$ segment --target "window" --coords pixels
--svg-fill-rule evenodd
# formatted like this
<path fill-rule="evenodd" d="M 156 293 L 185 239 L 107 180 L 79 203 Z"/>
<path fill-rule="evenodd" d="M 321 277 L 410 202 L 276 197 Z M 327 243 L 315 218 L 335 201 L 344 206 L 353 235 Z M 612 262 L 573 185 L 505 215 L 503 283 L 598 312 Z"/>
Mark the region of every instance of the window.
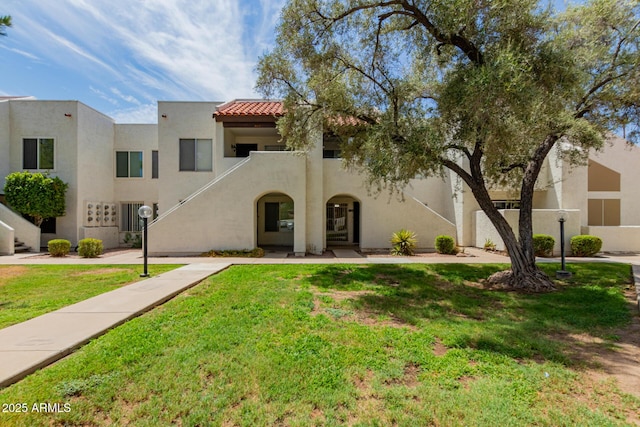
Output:
<path fill-rule="evenodd" d="M 293 202 L 265 202 L 265 232 L 292 232 L 294 228 L 294 206 Z"/>
<path fill-rule="evenodd" d="M 619 226 L 621 222 L 620 220 L 621 214 L 621 203 L 620 199 L 588 199 L 588 226 Z"/>
<path fill-rule="evenodd" d="M 179 139 L 179 171 L 212 171 L 212 139 Z"/>
<path fill-rule="evenodd" d="M 158 179 L 159 175 L 158 155 L 158 151 L 153 149 L 152 154 L 152 179 Z"/>
<path fill-rule="evenodd" d="M 54 169 L 54 139 L 50 138 L 25 138 L 23 141 L 23 169 L 27 170 L 50 169 Z"/>
<path fill-rule="evenodd" d="M 139 151 L 116 151 L 116 177 L 143 177 L 143 154 Z"/>
<path fill-rule="evenodd" d="M 142 232 L 142 220 L 138 214 L 138 209 L 144 204 L 140 202 L 141 203 L 125 203 L 121 204 L 121 224 L 120 231 L 125 232 Z"/>
<path fill-rule="evenodd" d="M 265 151 L 288 151 L 286 145 L 265 145 Z"/>
<path fill-rule="evenodd" d="M 493 204 L 496 208 L 500 210 L 505 209 L 520 209 L 520 201 L 518 200 L 495 200 L 494 199 Z"/>

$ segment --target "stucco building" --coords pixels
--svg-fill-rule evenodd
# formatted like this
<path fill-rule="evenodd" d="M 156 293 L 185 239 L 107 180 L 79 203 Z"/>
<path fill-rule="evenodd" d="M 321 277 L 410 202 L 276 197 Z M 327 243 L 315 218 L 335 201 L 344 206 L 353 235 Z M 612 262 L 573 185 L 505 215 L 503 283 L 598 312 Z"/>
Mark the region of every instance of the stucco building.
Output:
<path fill-rule="evenodd" d="M 157 125 L 116 124 L 111 118 L 77 101 L 41 101 L 32 99 L 2 98 L 0 102 L 0 178 L 20 170 L 47 171 L 68 183 L 67 215 L 48 222 L 41 230 L 0 204 L 0 254 L 14 253 L 15 238 L 37 249 L 53 238 L 66 238 L 74 245 L 84 237 L 102 238 L 106 247 L 118 247 L 141 231 L 136 209 L 145 204 L 154 207 L 154 219 L 149 230 L 149 251 L 153 254 L 195 254 L 214 249 L 246 249 L 269 246 L 283 246 L 300 255 L 342 245 L 368 249 L 388 248 L 391 234 L 403 227 L 417 232 L 420 248 L 432 248 L 436 235 L 453 235 L 461 246 L 481 246 L 490 238 L 500 248 L 501 240 L 463 184 L 454 176 L 413 180 L 401 195 L 371 194 L 360 175 L 343 167 L 337 142 L 317 128 L 312 134 L 308 152 L 286 151 L 274 124 L 282 112 L 281 102 L 265 100 L 237 100 L 226 103 L 206 102 L 159 102 Z M 634 183 L 639 181 L 640 150 L 615 137 L 603 152 L 592 155 L 588 166 L 569 169 L 554 152 L 548 157 L 540 177 L 534 201 L 534 232 L 558 235 L 557 210 L 568 210 L 567 239 L 576 234 L 595 234 L 603 237 L 606 251 L 640 251 L 640 215 L 633 195 Z M 495 190 L 492 197 L 512 224 L 517 224 L 517 195 Z"/>

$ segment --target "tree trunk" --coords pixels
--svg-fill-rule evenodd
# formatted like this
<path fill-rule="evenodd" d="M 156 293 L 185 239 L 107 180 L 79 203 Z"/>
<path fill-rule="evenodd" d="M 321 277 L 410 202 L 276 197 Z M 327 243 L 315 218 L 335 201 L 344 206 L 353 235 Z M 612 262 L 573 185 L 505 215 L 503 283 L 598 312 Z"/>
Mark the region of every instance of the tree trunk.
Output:
<path fill-rule="evenodd" d="M 471 189 L 476 200 L 496 229 L 503 241 L 511 261 L 511 270 L 496 273 L 489 278 L 489 283 L 506 285 L 511 288 L 532 292 L 546 292 L 556 290 L 553 281 L 536 265 L 532 242 L 532 206 L 533 186 L 537 177 L 536 173 L 529 174 L 529 179 L 523 182 L 523 192 L 526 199 L 523 207 L 521 203 L 521 212 L 519 220 L 519 236 L 518 238 L 506 220 L 493 204 L 485 184 L 479 164 L 474 165 L 472 160 L 471 166 L 471 176 L 467 175 L 468 180 L 463 177 Z M 540 164 L 536 168 L 539 173 Z"/>

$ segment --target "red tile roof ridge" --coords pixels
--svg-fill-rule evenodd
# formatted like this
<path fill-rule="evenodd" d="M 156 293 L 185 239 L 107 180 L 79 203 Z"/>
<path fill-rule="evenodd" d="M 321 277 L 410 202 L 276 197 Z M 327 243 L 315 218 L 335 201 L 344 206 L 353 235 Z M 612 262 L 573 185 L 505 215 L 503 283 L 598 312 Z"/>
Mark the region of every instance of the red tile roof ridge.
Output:
<path fill-rule="evenodd" d="M 236 99 L 222 104 L 218 106 L 214 114 L 217 116 L 281 116 L 283 113 L 283 104 L 281 100 L 261 99 Z"/>

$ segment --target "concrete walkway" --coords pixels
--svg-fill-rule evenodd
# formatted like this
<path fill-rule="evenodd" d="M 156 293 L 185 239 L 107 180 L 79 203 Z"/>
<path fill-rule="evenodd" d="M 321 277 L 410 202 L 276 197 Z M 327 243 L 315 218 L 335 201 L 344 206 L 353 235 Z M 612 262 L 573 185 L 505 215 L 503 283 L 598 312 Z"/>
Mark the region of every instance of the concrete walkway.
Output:
<path fill-rule="evenodd" d="M 214 264 L 191 264 L 89 299 L 4 329 L 0 329 L 0 388 L 14 383 L 31 373 L 64 357 L 90 340 L 103 334 L 107 331 L 159 305 L 211 275 L 228 267 L 230 263 L 218 263 Z"/>
<path fill-rule="evenodd" d="M 393 257 L 382 255 L 363 256 L 352 250 L 334 250 L 335 257 L 287 257 L 285 253 L 269 253 L 263 258 L 151 257 L 149 271 L 153 274 L 153 264 L 187 264 L 182 267 L 89 299 L 10 327 L 0 329 L 0 388 L 13 384 L 29 374 L 66 356 L 92 339 L 121 324 L 163 303 L 204 279 L 234 264 L 325 264 L 329 263 L 388 264 L 421 263 L 509 263 L 509 257 L 472 248 L 466 248 L 466 257 L 440 256 L 434 254 L 412 257 Z M 29 254 L 19 254 L 11 256 L 0 256 L 0 265 L 51 264 L 134 264 L 142 264 L 141 251 L 131 250 L 95 259 L 70 258 L 54 258 Z M 619 255 L 594 258 L 567 258 L 567 262 L 620 262 L 632 264 L 640 308 L 640 255 Z M 540 259 L 544 262 L 557 262 L 559 259 Z"/>

